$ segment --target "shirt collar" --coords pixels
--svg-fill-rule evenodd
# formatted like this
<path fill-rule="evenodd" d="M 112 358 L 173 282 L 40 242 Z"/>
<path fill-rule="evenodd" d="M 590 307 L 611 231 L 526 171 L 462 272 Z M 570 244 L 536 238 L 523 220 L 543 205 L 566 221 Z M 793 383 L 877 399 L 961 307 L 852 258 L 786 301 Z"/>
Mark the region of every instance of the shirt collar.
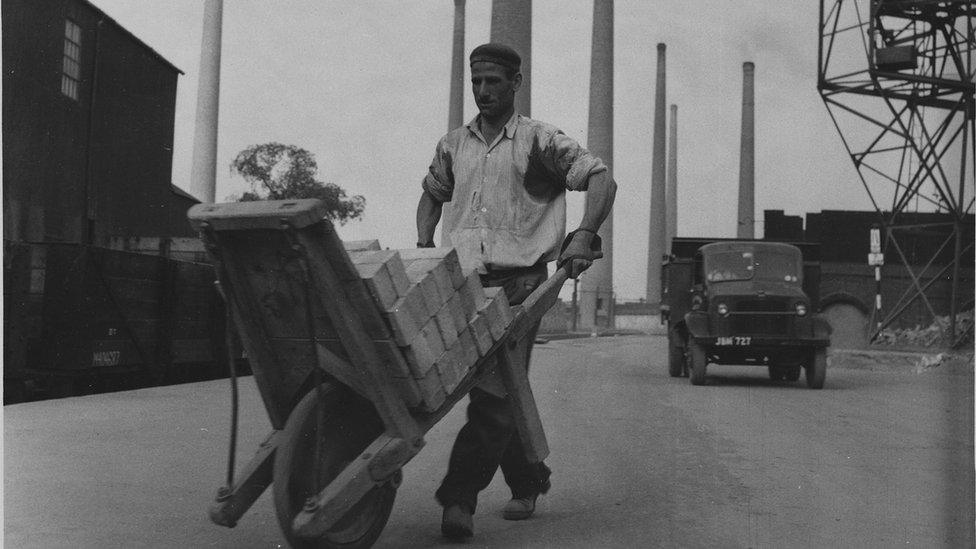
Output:
<path fill-rule="evenodd" d="M 505 125 L 503 131 L 506 137 L 513 140 L 521 115 L 516 111 Z M 471 121 L 467 123 L 466 127 L 473 133 L 477 135 L 481 135 L 479 130 L 478 121 L 481 116 L 479 112 Z"/>

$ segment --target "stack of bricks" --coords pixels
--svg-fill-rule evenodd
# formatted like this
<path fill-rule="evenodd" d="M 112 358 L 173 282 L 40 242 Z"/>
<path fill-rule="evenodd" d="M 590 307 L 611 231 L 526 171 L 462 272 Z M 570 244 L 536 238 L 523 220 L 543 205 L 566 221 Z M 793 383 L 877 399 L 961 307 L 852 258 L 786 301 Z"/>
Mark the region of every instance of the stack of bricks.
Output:
<path fill-rule="evenodd" d="M 357 241 L 344 243 L 350 258 L 386 322 L 395 342 L 400 357 L 391 356 L 379 345 L 380 353 L 408 406 L 419 407 L 432 411 L 440 407 L 447 396 L 456 390 L 480 358 L 486 356 L 494 344 L 501 340 L 513 318 L 506 296 L 499 288 L 482 288 L 478 273 L 462 271 L 454 248 L 434 248 L 391 250 L 381 250 L 377 241 Z M 406 362 L 409 377 L 390 363 L 402 363 L 400 356 Z"/>

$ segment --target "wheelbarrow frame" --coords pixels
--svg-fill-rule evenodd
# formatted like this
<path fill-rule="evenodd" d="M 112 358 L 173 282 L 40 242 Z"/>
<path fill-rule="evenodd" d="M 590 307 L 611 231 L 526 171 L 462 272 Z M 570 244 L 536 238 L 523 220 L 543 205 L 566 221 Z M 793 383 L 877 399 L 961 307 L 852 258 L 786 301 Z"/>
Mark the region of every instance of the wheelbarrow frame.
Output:
<path fill-rule="evenodd" d="M 384 322 L 352 263 L 319 200 L 305 200 L 196 205 L 187 214 L 213 257 L 216 274 L 274 429 L 229 486 L 222 486 L 210 511 L 211 521 L 231 528 L 273 481 L 273 463 L 286 420 L 301 396 L 295 388 L 308 386 L 307 380 L 316 371 L 371 401 L 386 430 L 311 500 L 293 521 L 293 532 L 302 538 L 322 535 L 373 487 L 389 481 L 424 445 L 423 435 L 447 414 L 477 383 L 490 374 L 486 366 L 494 362 L 513 403 L 513 413 L 528 461 L 541 462 L 550 452 L 528 380 L 524 356 L 513 349 L 555 302 L 568 274 L 562 267 L 535 290 L 520 306 L 513 307 L 513 319 L 502 337 L 481 357 L 443 404 L 433 411 L 407 407 L 384 367 L 371 334 Z M 315 349 L 313 364 L 290 364 L 282 370 L 281 357 L 275 357 L 259 302 L 249 291 L 242 241 L 254 234 L 284 234 L 291 248 L 277 251 L 281 254 L 293 254 L 301 262 L 308 299 L 317 300 L 328 316 L 348 359 L 338 355 L 315 339 L 315 326 L 310 326 L 308 334 Z M 309 307 L 307 317 L 311 323 L 314 316 Z"/>

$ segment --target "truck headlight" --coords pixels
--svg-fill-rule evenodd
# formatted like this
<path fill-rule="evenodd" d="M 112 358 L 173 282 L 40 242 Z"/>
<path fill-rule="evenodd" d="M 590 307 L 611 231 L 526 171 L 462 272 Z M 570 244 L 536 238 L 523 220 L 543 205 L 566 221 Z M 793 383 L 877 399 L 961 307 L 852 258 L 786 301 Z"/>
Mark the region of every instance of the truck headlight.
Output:
<path fill-rule="evenodd" d="M 723 316 L 727 316 L 729 312 L 729 310 L 726 304 L 722 303 L 721 303 L 717 305 L 717 311 L 719 315 Z"/>
<path fill-rule="evenodd" d="M 801 317 L 806 315 L 807 313 L 807 308 L 806 304 L 802 303 L 797 303 L 795 306 L 796 314 Z"/>

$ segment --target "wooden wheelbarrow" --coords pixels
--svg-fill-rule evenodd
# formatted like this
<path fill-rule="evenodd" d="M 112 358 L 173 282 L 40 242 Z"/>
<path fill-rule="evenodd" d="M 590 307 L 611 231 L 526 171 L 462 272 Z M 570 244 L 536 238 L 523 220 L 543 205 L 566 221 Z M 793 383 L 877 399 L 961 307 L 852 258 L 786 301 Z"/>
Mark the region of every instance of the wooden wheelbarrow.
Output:
<path fill-rule="evenodd" d="M 213 522 L 231 528 L 270 484 L 273 488 L 277 517 L 286 538 L 293 547 L 367 547 L 373 544 L 388 519 L 404 465 L 424 447 L 424 434 L 493 369 L 498 371 L 513 402 L 517 425 L 529 462 L 541 462 L 549 450 L 528 380 L 523 355 L 512 350 L 553 304 L 568 274 L 561 268 L 517 307 L 497 310 L 511 313 L 493 338 L 467 338 L 480 340 L 479 351 L 441 354 L 461 364 L 458 375 L 442 394 L 432 392 L 429 376 L 438 377 L 434 367 L 420 380 L 396 326 L 390 326 L 390 312 L 378 305 L 378 289 L 368 286 L 328 219 L 320 200 L 299 200 L 196 205 L 187 214 L 214 259 L 217 278 L 274 430 L 238 474 L 233 473 L 233 437 L 227 485 L 221 487 L 209 513 Z"/>

